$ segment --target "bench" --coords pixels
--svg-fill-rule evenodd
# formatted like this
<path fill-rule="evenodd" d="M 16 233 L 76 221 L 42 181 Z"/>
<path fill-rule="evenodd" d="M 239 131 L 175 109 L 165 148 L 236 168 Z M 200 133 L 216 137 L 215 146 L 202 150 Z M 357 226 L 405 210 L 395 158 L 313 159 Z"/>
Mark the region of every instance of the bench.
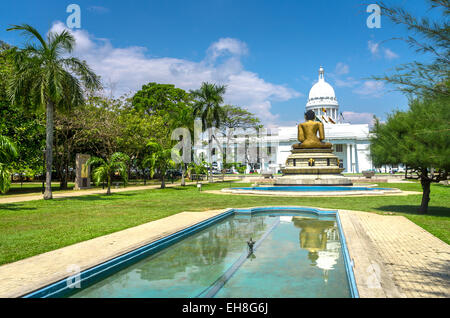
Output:
<path fill-rule="evenodd" d="M 262 175 L 264 179 L 272 179 L 274 177 L 272 173 L 270 172 L 263 172 Z"/>
<path fill-rule="evenodd" d="M 122 183 L 123 182 L 113 182 L 113 186 L 114 185 L 116 189 L 119 188 Z"/>
<path fill-rule="evenodd" d="M 369 179 L 373 177 L 375 174 L 375 172 L 373 171 L 363 171 L 362 173 L 364 177 L 369 178 Z"/>

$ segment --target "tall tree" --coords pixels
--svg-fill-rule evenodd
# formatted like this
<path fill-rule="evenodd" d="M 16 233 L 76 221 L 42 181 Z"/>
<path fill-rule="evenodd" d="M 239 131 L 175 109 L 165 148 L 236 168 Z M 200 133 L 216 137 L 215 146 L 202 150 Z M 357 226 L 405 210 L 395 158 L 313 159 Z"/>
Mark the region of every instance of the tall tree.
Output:
<path fill-rule="evenodd" d="M 421 62 L 415 61 L 397 66 L 394 74 L 381 76 L 373 76 L 374 79 L 384 81 L 393 84 L 398 87 L 401 91 L 418 96 L 419 95 L 429 94 L 450 96 L 450 89 L 448 80 L 450 72 L 450 26 L 449 22 L 450 10 L 450 0 L 428 0 L 430 10 L 425 11 L 430 14 L 430 17 L 416 17 L 402 8 L 389 6 L 383 3 L 379 3 L 383 16 L 387 16 L 390 20 L 399 25 L 405 26 L 412 34 L 402 38 L 396 38 L 404 41 L 412 48 L 419 53 L 427 54 L 427 62 Z M 431 10 L 439 12 L 441 16 L 437 18 L 431 18 Z"/>
<path fill-rule="evenodd" d="M 222 136 L 225 140 L 225 149 L 228 149 L 230 141 L 236 133 L 240 130 L 254 129 L 258 129 L 263 127 L 260 123 L 260 119 L 258 118 L 252 113 L 240 107 L 231 105 L 224 105 L 221 109 L 221 118 L 220 132 Z M 223 163 L 228 160 L 230 160 L 226 158 L 226 152 L 222 148 Z M 222 169 L 222 179 L 224 179 L 225 169 Z"/>
<path fill-rule="evenodd" d="M 35 104 L 46 108 L 46 183 L 44 199 L 52 199 L 51 180 L 53 156 L 54 115 L 55 107 L 72 107 L 80 105 L 84 101 L 82 85 L 89 89 L 97 89 L 100 85 L 99 79 L 85 62 L 73 57 L 65 57 L 72 52 L 75 44 L 75 39 L 66 29 L 60 33 L 49 32 L 46 41 L 37 30 L 28 24 L 14 26 L 7 31 L 15 30 L 22 31 L 23 35 L 38 42 L 35 44 L 27 43 L 23 49 L 14 50 L 14 66 L 13 75 L 8 85 L 8 95 L 13 103 L 23 94 L 30 95 Z"/>
<path fill-rule="evenodd" d="M 447 179 L 450 168 L 450 114 L 449 110 L 450 98 L 445 96 L 438 96 L 427 96 L 411 101 L 409 110 L 405 112 L 397 111 L 390 115 L 385 124 L 376 120 L 371 141 L 371 154 L 374 164 L 378 166 L 386 164 L 404 164 L 409 168 L 413 169 L 421 183 L 423 191 L 422 201 L 419 212 L 427 213 L 430 196 L 430 183 Z"/>
<path fill-rule="evenodd" d="M 190 92 L 194 100 L 194 117 L 200 117 L 202 121 L 202 128 L 209 131 L 208 138 L 208 156 L 210 159 L 212 150 L 211 145 L 214 135 L 209 128 L 216 127 L 216 128 L 220 127 L 221 119 L 222 115 L 221 110 L 221 105 L 223 102 L 223 96 L 226 91 L 226 87 L 223 85 L 217 85 L 213 83 L 203 82 L 200 88 Z M 211 162 L 209 162 L 210 166 L 209 181 L 212 182 L 212 173 Z"/>
<path fill-rule="evenodd" d="M 173 144 L 170 138 L 170 134 L 174 129 L 183 127 L 189 129 L 191 133 L 191 138 L 193 135 L 194 119 L 193 115 L 192 96 L 185 91 L 170 84 L 160 84 L 152 82 L 145 85 L 133 96 L 132 103 L 136 110 L 145 112 L 151 118 L 160 118 L 164 127 L 159 126 L 157 130 L 158 136 L 152 136 L 163 148 L 171 146 Z M 182 185 L 185 184 L 184 176 L 185 176 L 186 165 L 181 162 L 182 176 Z"/>

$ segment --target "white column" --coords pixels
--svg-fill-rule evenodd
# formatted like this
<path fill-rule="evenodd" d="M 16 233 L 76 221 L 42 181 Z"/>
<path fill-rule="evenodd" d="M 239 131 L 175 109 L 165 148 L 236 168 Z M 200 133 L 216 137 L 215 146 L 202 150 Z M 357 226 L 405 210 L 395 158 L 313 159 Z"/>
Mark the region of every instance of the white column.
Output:
<path fill-rule="evenodd" d="M 346 144 L 347 152 L 346 163 L 347 169 L 346 167 L 347 173 L 350 173 L 351 171 L 351 159 L 350 144 L 348 144 L 350 143 Z"/>
<path fill-rule="evenodd" d="M 352 172 L 355 173 L 356 173 L 356 144 L 353 144 L 352 147 Z"/>

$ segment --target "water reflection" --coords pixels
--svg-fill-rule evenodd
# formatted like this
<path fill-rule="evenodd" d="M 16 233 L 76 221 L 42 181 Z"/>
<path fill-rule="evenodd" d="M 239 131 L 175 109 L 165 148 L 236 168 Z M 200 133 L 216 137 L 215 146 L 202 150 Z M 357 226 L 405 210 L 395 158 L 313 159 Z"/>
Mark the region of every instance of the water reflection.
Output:
<path fill-rule="evenodd" d="M 311 266 L 316 266 L 323 270 L 323 277 L 326 282 L 328 279 L 328 271 L 333 270 L 336 264 L 340 254 L 340 245 L 337 227 L 335 221 L 325 221 L 303 217 L 293 217 L 293 222 L 295 226 L 301 229 L 299 236 L 300 248 L 308 250 L 308 257 L 311 262 Z"/>
<path fill-rule="evenodd" d="M 273 224 L 279 220 L 280 224 L 273 229 L 258 249 L 236 273 L 231 280 L 226 283 L 221 295 L 235 297 L 248 296 L 248 291 L 258 289 L 258 295 L 285 296 L 308 296 L 347 295 L 347 290 L 342 288 L 345 284 L 345 272 L 336 263 L 340 256 L 340 242 L 335 221 L 325 221 L 309 217 L 277 215 L 254 216 L 234 215 L 159 252 L 106 278 L 99 282 L 78 292 L 74 297 L 194 297 L 200 294 L 228 269 L 232 266 L 247 249 L 247 241 L 251 238 L 257 242 Z M 330 271 L 330 280 L 328 283 L 328 271 Z M 327 287 L 322 287 L 325 280 Z M 303 251 L 299 252 L 299 244 Z"/>
<path fill-rule="evenodd" d="M 260 217 L 230 217 L 214 226 L 208 228 L 185 239 L 105 279 L 98 283 L 79 292 L 75 297 L 81 297 L 85 296 L 92 297 L 130 297 L 125 291 L 133 290 L 144 297 L 188 297 L 198 293 L 205 287 L 213 283 L 247 247 L 246 243 L 251 236 L 255 241 L 260 238 L 267 228 L 274 220 Z"/>

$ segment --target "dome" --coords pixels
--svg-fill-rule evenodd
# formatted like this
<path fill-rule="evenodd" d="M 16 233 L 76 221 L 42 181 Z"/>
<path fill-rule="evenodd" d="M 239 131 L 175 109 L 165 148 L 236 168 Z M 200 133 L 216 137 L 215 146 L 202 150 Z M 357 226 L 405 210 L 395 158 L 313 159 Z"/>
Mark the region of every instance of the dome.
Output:
<path fill-rule="evenodd" d="M 324 80 L 324 71 L 323 67 L 320 67 L 319 72 L 319 78 L 318 82 L 313 85 L 309 93 L 308 101 L 306 106 L 313 106 L 317 105 L 324 106 L 330 105 L 337 106 L 338 104 L 333 87 Z"/>

